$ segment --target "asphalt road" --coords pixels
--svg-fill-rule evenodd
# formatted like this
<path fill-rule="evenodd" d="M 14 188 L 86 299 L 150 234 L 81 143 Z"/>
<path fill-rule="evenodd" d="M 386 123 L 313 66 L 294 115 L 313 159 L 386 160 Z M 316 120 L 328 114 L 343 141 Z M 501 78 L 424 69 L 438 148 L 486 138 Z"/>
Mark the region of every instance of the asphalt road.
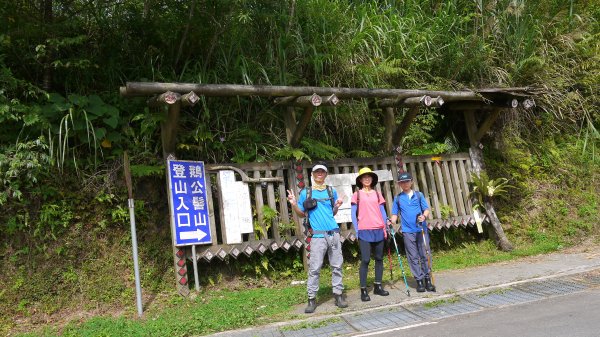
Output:
<path fill-rule="evenodd" d="M 427 336 L 435 337 L 446 336 L 476 337 L 487 336 L 538 336 L 542 337 L 565 336 L 592 336 L 596 337 L 600 336 L 600 289 L 596 288 L 587 291 L 549 298 L 538 301 L 523 304 L 492 308 L 474 313 L 450 317 L 445 319 L 428 321 L 410 326 L 387 330 L 361 333 L 353 336 L 368 336 L 389 337 L 408 336 L 412 337 Z"/>

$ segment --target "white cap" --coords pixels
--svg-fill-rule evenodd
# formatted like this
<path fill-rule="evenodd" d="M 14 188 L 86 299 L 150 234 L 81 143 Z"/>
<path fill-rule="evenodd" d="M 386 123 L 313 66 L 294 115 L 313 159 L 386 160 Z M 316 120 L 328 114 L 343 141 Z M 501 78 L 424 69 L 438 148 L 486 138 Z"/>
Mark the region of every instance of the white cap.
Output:
<path fill-rule="evenodd" d="M 320 169 L 321 169 L 327 172 L 328 171 L 326 166 L 321 164 L 319 164 L 315 165 L 312 169 L 312 172 L 314 172 Z"/>

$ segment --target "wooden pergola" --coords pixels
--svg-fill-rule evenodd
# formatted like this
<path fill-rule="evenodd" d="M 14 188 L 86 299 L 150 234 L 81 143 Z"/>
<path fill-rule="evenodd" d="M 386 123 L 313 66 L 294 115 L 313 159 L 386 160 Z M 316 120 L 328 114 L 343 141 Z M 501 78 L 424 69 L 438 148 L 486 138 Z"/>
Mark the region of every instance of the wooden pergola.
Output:
<path fill-rule="evenodd" d="M 434 108 L 443 113 L 463 113 L 470 146 L 468 157 L 452 156 L 435 161 L 443 164 L 438 168 L 426 163 L 424 158 L 409 158 L 410 167 L 400 165 L 392 172 L 394 176 L 402 170 L 412 170 L 415 174 L 421 167 L 422 189 L 431 191 L 430 201 L 445 200 L 447 195 L 458 215 L 454 219 L 433 221 L 435 229 L 447 226 L 474 223 L 473 217 L 467 208 L 470 204 L 467 187 L 468 173 L 472 172 L 478 175 L 484 168 L 481 140 L 503 111 L 514 109 L 532 109 L 535 105 L 534 97 L 542 92 L 537 89 L 528 87 L 510 88 L 493 88 L 453 91 L 294 86 L 135 82 L 129 82 L 119 90 L 123 97 L 149 97 L 148 106 L 165 108 L 167 115 L 166 121 L 160 125 L 164 159 L 175 159 L 177 131 L 181 107 L 195 105 L 202 97 L 265 97 L 281 108 L 288 143 L 294 148 L 299 145 L 317 107 L 334 107 L 350 100 L 366 100 L 370 109 L 381 109 L 384 114 L 385 129 L 382 146 L 391 152 L 397 148 L 414 119 L 422 108 Z M 262 217 L 258 207 L 267 204 L 285 214 L 285 221 L 300 223 L 294 214 L 292 219 L 288 217 L 288 209 L 285 200 L 277 204 L 275 196 L 286 192 L 284 175 L 290 184 L 294 179 L 301 187 L 308 183 L 306 171 L 299 162 L 293 170 L 282 163 L 268 163 L 262 166 L 237 165 L 236 171 L 249 182 L 262 182 L 268 186 L 264 202 L 260 184 L 255 189 L 257 215 Z M 256 251 L 261 254 L 269 250 L 299 248 L 303 246 L 302 230 L 298 227 L 285 235 L 276 231 L 257 240 L 250 239 L 241 245 L 214 244 L 210 247 L 201 247 L 201 257 L 209 261 L 215 256 L 222 259 L 229 255 L 236 257 L 242 253 L 249 255 Z M 345 160 L 332 164 L 336 172 L 343 173 L 356 172 L 359 164 L 377 166 L 383 169 L 390 168 L 388 158 L 375 158 L 371 161 L 359 160 Z M 188 294 L 186 266 L 180 261 L 190 254 L 182 247 L 173 246 L 174 259 L 179 292 L 184 295 Z M 502 250 L 511 250 L 512 246 L 505 235 L 491 203 L 486 203 L 487 220 L 491 223 L 493 229 L 491 233 Z M 379 187 L 390 197 L 395 186 L 386 182 Z M 408 109 L 400 122 L 396 124 L 396 115 L 399 109 Z M 352 242 L 355 237 L 350 226 L 343 231 Z M 208 169 L 217 170 L 224 168 L 221 164 L 208 165 Z M 296 119 L 296 110 L 301 109 L 301 114 Z M 426 180 L 437 186 L 427 186 Z M 457 192 L 453 194 L 450 190 L 455 188 Z M 209 203 L 214 214 L 213 204 Z"/>

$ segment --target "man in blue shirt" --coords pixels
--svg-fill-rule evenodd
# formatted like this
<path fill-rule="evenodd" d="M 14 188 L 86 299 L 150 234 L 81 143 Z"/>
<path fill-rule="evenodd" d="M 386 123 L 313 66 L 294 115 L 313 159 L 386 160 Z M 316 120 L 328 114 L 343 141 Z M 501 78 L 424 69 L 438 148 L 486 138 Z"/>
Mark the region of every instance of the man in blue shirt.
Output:
<path fill-rule="evenodd" d="M 429 236 L 427 228 L 426 219 L 430 213 L 429 207 L 425 198 L 421 192 L 412 190 L 413 177 L 407 172 L 402 172 L 398 177 L 398 183 L 402 191 L 394 199 L 391 220 L 393 224 L 400 217 L 401 228 L 407 257 L 411 271 L 417 282 L 417 292 L 435 291 L 435 286 L 432 284 L 430 275 L 431 271 L 428 264 L 425 250 L 429 243 Z M 423 240 L 427 240 L 426 244 Z"/>
<path fill-rule="evenodd" d="M 317 164 L 312 169 L 312 175 L 314 183 L 311 187 L 311 198 L 316 200 L 316 207 L 306 210 L 307 189 L 301 190 L 297 201 L 293 192 L 288 190 L 288 199 L 294 211 L 301 217 L 307 216 L 312 230 L 312 238 L 310 242 L 310 251 L 307 286 L 308 304 L 304 313 L 313 313 L 316 308 L 316 296 L 319 289 L 319 281 L 321 268 L 326 253 L 332 270 L 332 287 L 336 306 L 343 308 L 348 307 L 343 297 L 342 268 L 343 258 L 339 230 L 339 226 L 334 217 L 343 202 L 334 189 L 324 184 L 327 176 L 327 167 L 323 164 Z"/>

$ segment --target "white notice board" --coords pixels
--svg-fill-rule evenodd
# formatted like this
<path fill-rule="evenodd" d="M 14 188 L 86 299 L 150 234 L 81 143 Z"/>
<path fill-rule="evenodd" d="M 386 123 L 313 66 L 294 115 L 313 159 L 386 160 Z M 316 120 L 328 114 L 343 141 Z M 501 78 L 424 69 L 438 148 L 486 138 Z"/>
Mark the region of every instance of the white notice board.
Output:
<path fill-rule="evenodd" d="M 252 211 L 250 201 L 250 196 L 248 184 L 241 181 L 236 181 L 234 171 L 227 170 L 219 171 L 218 177 L 220 189 L 224 224 L 226 235 L 226 244 L 237 244 L 242 243 L 242 233 L 251 233 L 254 231 L 252 219 Z"/>

